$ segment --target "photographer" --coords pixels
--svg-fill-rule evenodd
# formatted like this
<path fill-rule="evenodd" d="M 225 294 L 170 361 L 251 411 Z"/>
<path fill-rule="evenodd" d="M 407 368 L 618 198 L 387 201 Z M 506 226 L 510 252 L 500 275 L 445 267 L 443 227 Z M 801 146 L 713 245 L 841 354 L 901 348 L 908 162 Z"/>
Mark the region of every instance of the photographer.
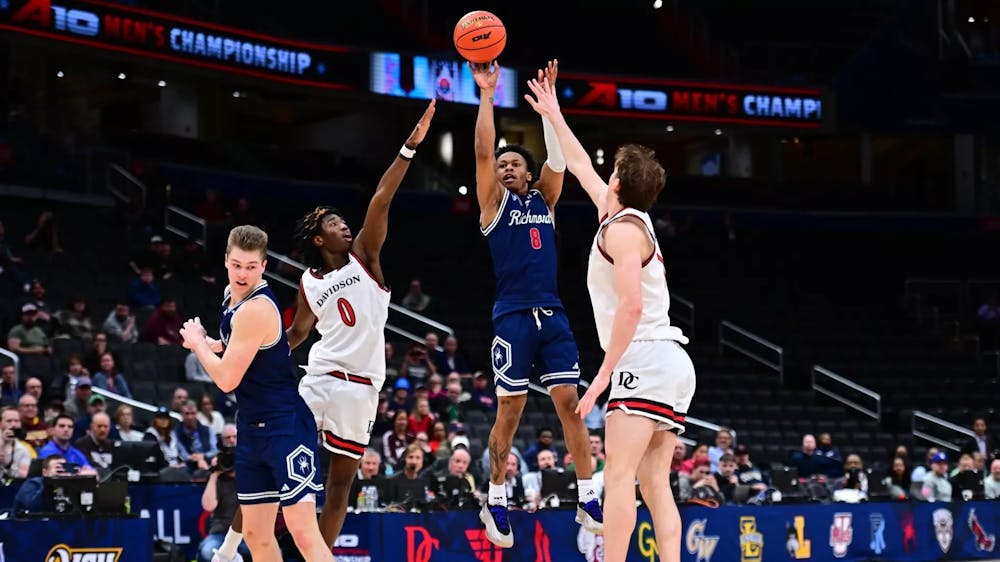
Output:
<path fill-rule="evenodd" d="M 409 379 L 414 383 L 423 383 L 428 376 L 436 373 L 436 366 L 429 356 L 426 346 L 422 345 L 418 343 L 414 343 L 410 348 L 404 358 L 399 370 L 399 377 Z"/>
<path fill-rule="evenodd" d="M 14 498 L 13 511 L 15 515 L 25 512 L 40 512 L 45 511 L 44 478 L 67 474 L 65 467 L 66 458 L 58 453 L 44 458 L 41 476 L 29 478 L 22 485 Z"/>
<path fill-rule="evenodd" d="M 5 483 L 14 478 L 26 478 L 32 457 L 30 450 L 21 441 L 24 436 L 18 411 L 15 407 L 4 407 L 0 413 L 0 482 Z"/>
<path fill-rule="evenodd" d="M 211 562 L 216 551 L 222 546 L 233 520 L 238 506 L 235 475 L 235 464 L 236 448 L 234 444 L 221 447 L 218 455 L 212 459 L 210 473 L 201 500 L 203 509 L 212 514 L 211 521 L 207 536 L 203 539 L 198 548 L 198 562 Z M 242 562 L 242 556 L 249 556 L 249 550 L 245 542 L 241 542 L 237 548 L 237 554 L 232 558 L 232 562 Z"/>

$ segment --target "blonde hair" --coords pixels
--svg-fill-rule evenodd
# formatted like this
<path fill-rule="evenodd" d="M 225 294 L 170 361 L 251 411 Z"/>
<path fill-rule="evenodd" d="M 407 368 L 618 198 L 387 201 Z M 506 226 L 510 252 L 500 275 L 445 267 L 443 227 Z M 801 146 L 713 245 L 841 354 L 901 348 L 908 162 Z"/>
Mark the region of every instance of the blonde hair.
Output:
<path fill-rule="evenodd" d="M 237 248 L 246 251 L 260 251 L 262 259 L 266 258 L 268 242 L 268 235 L 260 228 L 250 225 L 243 225 L 234 228 L 230 231 L 227 243 L 226 254 L 230 254 L 233 248 Z"/>

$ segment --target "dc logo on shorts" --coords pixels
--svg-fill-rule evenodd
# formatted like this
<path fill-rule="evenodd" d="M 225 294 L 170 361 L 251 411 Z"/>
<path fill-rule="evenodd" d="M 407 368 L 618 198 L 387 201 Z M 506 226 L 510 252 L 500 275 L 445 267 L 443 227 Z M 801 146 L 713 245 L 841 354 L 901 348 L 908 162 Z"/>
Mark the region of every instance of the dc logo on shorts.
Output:
<path fill-rule="evenodd" d="M 637 389 L 639 381 L 639 377 L 630 372 L 626 371 L 621 371 L 619 374 L 619 378 L 618 385 L 625 388 L 629 390 L 633 390 Z"/>
<path fill-rule="evenodd" d="M 495 373 L 503 375 L 508 370 L 511 365 L 511 347 L 509 343 L 500 337 L 495 337 L 491 347 L 492 363 Z"/>
<path fill-rule="evenodd" d="M 300 445 L 286 457 L 287 471 L 289 478 L 299 482 L 304 482 L 312 479 L 314 472 L 314 459 L 313 452 L 304 445 Z"/>

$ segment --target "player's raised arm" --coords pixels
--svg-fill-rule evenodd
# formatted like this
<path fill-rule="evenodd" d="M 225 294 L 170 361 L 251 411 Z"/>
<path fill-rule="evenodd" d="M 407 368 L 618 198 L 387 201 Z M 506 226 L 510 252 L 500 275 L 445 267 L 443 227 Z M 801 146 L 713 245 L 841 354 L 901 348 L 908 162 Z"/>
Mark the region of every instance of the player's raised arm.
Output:
<path fill-rule="evenodd" d="M 556 132 L 548 116 L 542 115 L 543 136 L 546 149 L 546 160 L 542 167 L 539 180 L 535 184 L 535 188 L 540 191 L 551 212 L 553 212 L 562 191 L 566 167 L 566 162 L 562 152 Z M 547 79 L 554 92 L 558 68 L 558 59 L 548 61 L 546 68 L 538 70 L 538 81 Z"/>
<path fill-rule="evenodd" d="M 525 98 L 532 107 L 541 115 L 549 118 L 556 133 L 569 170 L 576 177 L 597 207 L 599 216 L 604 216 L 606 208 L 605 198 L 608 186 L 593 167 L 589 156 L 566 122 L 561 112 L 555 92 L 545 78 L 541 81 L 534 79 L 528 82 L 529 87 L 536 97 L 526 94 Z"/>
<path fill-rule="evenodd" d="M 203 326 L 198 317 L 186 321 L 180 331 L 184 347 L 193 351 L 203 367 L 219 388 L 225 393 L 232 392 L 238 386 L 260 347 L 274 339 L 274 327 L 280 328 L 280 320 L 273 305 L 262 299 L 253 299 L 242 305 L 238 314 L 234 315 L 232 323 L 232 334 L 222 356 L 218 356 L 212 351 Z"/>
<path fill-rule="evenodd" d="M 391 202 L 406 172 L 418 146 L 424 139 L 435 112 L 435 100 L 431 100 L 420 119 L 394 159 L 379 181 L 368 207 L 362 228 L 358 234 L 352 249 L 362 262 L 376 273 L 373 269 L 379 269 L 377 275 L 381 278 L 381 271 L 377 263 L 380 252 L 387 235 L 388 213 Z M 380 278 L 379 283 L 385 283 Z"/>
<path fill-rule="evenodd" d="M 494 219 L 498 211 L 503 189 L 496 180 L 496 162 L 495 155 L 496 135 L 494 119 L 494 100 L 499 68 L 495 60 L 491 63 L 479 64 L 469 63 L 469 67 L 480 90 L 480 101 L 475 130 L 475 145 L 477 199 L 479 204 L 481 227 L 486 228 Z"/>

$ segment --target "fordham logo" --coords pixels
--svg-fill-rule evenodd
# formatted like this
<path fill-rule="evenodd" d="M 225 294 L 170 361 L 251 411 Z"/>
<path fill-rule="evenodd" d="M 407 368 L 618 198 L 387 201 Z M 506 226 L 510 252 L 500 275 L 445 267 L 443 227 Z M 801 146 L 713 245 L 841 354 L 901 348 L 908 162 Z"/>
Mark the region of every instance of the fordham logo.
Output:
<path fill-rule="evenodd" d="M 932 514 L 933 525 L 936 538 L 942 553 L 947 553 L 950 548 L 954 536 L 953 517 L 951 513 L 948 509 L 936 509 Z"/>

